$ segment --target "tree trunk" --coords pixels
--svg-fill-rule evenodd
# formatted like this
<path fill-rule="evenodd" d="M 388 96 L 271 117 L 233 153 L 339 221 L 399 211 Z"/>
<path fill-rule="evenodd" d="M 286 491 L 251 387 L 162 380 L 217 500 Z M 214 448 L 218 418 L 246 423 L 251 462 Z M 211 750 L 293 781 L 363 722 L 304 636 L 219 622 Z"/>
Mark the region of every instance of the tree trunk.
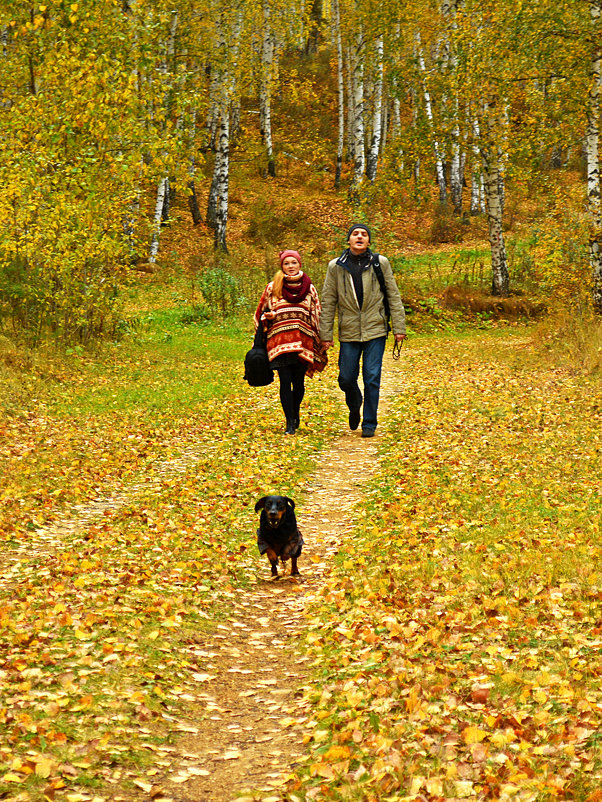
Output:
<path fill-rule="evenodd" d="M 364 98 L 364 79 L 363 75 L 364 45 L 363 31 L 361 25 L 357 35 L 355 48 L 352 52 L 353 56 L 352 69 L 352 86 L 353 96 L 352 100 L 354 157 L 354 170 L 350 194 L 356 200 L 359 196 L 359 191 L 364 179 L 365 163 L 364 120 L 363 116 Z"/>
<path fill-rule="evenodd" d="M 163 222 L 168 222 L 170 215 L 170 208 L 172 197 L 172 186 L 168 176 L 165 179 L 165 189 L 163 202 L 163 206 L 161 214 L 161 218 Z"/>
<path fill-rule="evenodd" d="M 593 283 L 593 304 L 597 312 L 602 314 L 602 211 L 601 206 L 599 145 L 600 129 L 600 99 L 602 76 L 602 46 L 600 42 L 599 32 L 602 10 L 602 0 L 589 0 L 594 46 L 592 54 L 591 69 L 592 76 L 587 104 L 587 120 L 586 143 L 587 165 L 587 185 L 589 224 L 589 257 Z"/>
<path fill-rule="evenodd" d="M 227 93 L 224 91 L 221 112 L 217 156 L 215 166 L 214 175 L 217 197 L 214 233 L 214 245 L 215 249 L 227 252 L 226 235 L 228 212 L 229 172 L 229 107 Z"/>
<path fill-rule="evenodd" d="M 495 107 L 495 102 L 484 109 L 487 116 L 487 125 L 486 140 L 481 143 L 485 189 L 492 267 L 492 295 L 506 297 L 509 292 L 509 276 L 503 230 L 503 209 L 502 198 L 500 194 L 501 178 L 500 150 L 497 139 L 499 132 Z"/>
<path fill-rule="evenodd" d="M 352 80 L 353 62 L 351 45 L 347 45 L 346 49 L 347 63 L 347 69 L 345 74 L 346 94 L 346 106 L 347 112 L 346 119 L 347 151 L 347 162 L 354 162 L 354 140 L 353 95 L 353 85 Z"/>
<path fill-rule="evenodd" d="M 390 105 L 388 97 L 386 94 L 382 104 L 381 123 L 381 132 L 380 151 L 380 155 L 384 154 L 387 146 L 389 123 Z"/>
<path fill-rule="evenodd" d="M 473 133 L 474 139 L 472 147 L 473 153 L 473 160 L 471 178 L 471 195 L 470 214 L 476 216 L 484 211 L 483 175 L 480 163 L 480 153 L 479 144 L 480 132 L 478 120 L 475 117 L 473 121 Z"/>
<path fill-rule="evenodd" d="M 422 83 L 423 92 L 426 114 L 433 131 L 433 144 L 435 155 L 436 176 L 439 189 L 439 199 L 442 204 L 447 204 L 447 193 L 445 173 L 443 160 L 439 143 L 434 133 L 434 128 L 432 106 L 430 94 L 425 80 L 426 68 L 420 40 L 420 35 L 417 34 L 418 55 L 420 70 L 423 76 Z"/>
<path fill-rule="evenodd" d="M 202 217 L 196 192 L 195 177 L 196 161 L 195 157 L 196 139 L 196 126 L 197 112 L 193 109 L 189 133 L 189 153 L 188 174 L 189 180 L 187 185 L 189 190 L 188 199 L 188 203 L 194 226 L 199 225 L 202 221 Z"/>
<path fill-rule="evenodd" d="M 377 172 L 378 162 L 382 132 L 382 102 L 384 70 L 383 58 L 384 46 L 383 37 L 381 36 L 377 39 L 376 46 L 376 74 L 374 84 L 373 120 L 371 141 L 368 156 L 366 168 L 366 175 L 370 181 L 374 181 Z"/>
<path fill-rule="evenodd" d="M 320 39 L 321 31 L 323 20 L 323 0 L 311 0 L 310 12 L 309 33 L 306 45 L 306 55 L 312 55 L 317 52 Z"/>
<path fill-rule="evenodd" d="M 194 179 L 191 179 L 188 183 L 189 194 L 188 197 L 188 204 L 194 225 L 200 225 L 202 218 L 196 192 L 196 188 Z"/>
<path fill-rule="evenodd" d="M 459 139 L 460 135 L 459 127 L 455 125 L 453 133 L 454 140 L 452 146 L 452 152 L 450 170 L 450 188 L 454 214 L 461 215 L 462 211 L 462 199 L 463 185 L 461 165 L 462 161 L 461 156 L 461 152 Z"/>
<path fill-rule="evenodd" d="M 271 97 L 273 73 L 274 45 L 269 0 L 263 0 L 262 8 L 263 20 L 263 30 L 261 60 L 260 90 L 259 94 L 260 120 L 260 129 L 267 160 L 267 174 L 274 177 L 276 173 L 273 153 L 271 118 Z"/>
<path fill-rule="evenodd" d="M 336 165 L 334 186 L 338 189 L 340 187 L 345 139 L 345 112 L 344 69 L 342 43 L 340 24 L 340 17 L 339 0 L 332 0 L 334 24 L 334 32 L 336 44 L 337 60 L 338 100 L 338 136 Z"/>
<path fill-rule="evenodd" d="M 159 246 L 160 233 L 162 217 L 166 195 L 168 194 L 168 178 L 164 177 L 159 182 L 157 189 L 155 211 L 153 221 L 153 230 L 148 261 L 152 264 L 156 262 Z"/>

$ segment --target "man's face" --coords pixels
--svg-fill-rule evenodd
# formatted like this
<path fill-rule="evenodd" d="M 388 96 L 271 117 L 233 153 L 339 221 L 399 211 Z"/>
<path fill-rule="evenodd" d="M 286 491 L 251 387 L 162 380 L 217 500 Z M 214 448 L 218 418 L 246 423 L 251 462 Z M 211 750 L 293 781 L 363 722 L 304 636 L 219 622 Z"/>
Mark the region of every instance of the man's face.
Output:
<path fill-rule="evenodd" d="M 355 255 L 361 254 L 367 250 L 369 243 L 369 236 L 367 231 L 362 228 L 355 228 L 349 236 L 348 242 L 351 252 Z"/>

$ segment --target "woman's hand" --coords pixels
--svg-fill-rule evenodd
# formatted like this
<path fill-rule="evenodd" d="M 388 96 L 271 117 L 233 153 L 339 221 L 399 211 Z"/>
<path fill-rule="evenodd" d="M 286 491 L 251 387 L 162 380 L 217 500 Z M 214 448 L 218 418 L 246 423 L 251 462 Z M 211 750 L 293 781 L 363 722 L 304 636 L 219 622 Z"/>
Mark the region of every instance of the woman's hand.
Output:
<path fill-rule="evenodd" d="M 262 315 L 262 320 L 270 320 L 274 319 L 276 315 L 274 311 L 268 310 Z"/>

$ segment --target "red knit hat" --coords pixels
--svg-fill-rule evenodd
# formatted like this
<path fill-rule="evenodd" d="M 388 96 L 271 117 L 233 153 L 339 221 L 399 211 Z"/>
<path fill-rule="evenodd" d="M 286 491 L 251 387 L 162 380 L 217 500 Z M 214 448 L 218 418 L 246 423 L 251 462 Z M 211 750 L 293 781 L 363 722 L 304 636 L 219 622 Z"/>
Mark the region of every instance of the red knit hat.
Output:
<path fill-rule="evenodd" d="M 280 263 L 281 268 L 284 261 L 287 257 L 294 257 L 298 261 L 300 266 L 302 263 L 300 254 L 295 250 L 287 249 L 279 253 Z"/>

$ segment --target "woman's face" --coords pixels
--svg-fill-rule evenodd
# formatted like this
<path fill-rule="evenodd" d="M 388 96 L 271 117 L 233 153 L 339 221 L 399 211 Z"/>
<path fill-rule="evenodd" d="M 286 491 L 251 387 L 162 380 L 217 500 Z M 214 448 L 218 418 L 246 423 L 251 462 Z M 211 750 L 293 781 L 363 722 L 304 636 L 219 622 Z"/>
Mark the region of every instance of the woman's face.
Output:
<path fill-rule="evenodd" d="M 301 267 L 299 261 L 295 257 L 291 256 L 287 256 L 282 263 L 282 269 L 283 273 L 287 276 L 291 276 L 295 275 L 299 272 Z"/>

